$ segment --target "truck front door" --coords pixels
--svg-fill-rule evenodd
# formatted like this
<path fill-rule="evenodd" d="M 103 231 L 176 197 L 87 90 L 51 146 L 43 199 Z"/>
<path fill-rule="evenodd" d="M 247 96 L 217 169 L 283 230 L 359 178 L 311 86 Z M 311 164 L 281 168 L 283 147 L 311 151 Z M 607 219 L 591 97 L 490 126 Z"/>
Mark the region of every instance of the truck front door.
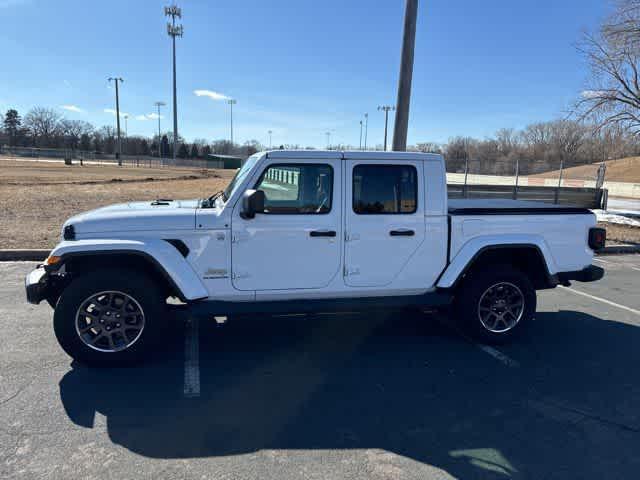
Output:
<path fill-rule="evenodd" d="M 265 210 L 251 219 L 240 218 L 241 201 L 234 208 L 232 227 L 232 279 L 234 287 L 240 290 L 273 290 L 316 289 L 324 287 L 339 273 L 343 233 L 341 218 L 342 197 L 341 193 L 342 175 L 340 160 L 332 159 L 287 160 L 282 162 L 275 158 L 272 163 L 266 165 L 252 188 L 265 191 Z"/>

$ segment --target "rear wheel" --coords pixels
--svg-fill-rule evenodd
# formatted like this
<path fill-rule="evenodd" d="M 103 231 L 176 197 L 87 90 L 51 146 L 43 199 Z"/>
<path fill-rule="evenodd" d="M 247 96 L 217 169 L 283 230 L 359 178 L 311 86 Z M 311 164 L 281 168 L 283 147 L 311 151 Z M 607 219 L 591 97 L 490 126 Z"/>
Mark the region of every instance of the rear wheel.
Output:
<path fill-rule="evenodd" d="M 472 335 L 482 341 L 489 343 L 503 343 L 510 340 L 526 327 L 533 317 L 536 309 L 536 292 L 530 280 L 524 273 L 509 266 L 504 265 L 487 270 L 472 272 L 466 279 L 456 295 L 454 313 Z"/>
<path fill-rule="evenodd" d="M 159 344 L 166 329 L 166 305 L 161 290 L 151 278 L 135 271 L 110 269 L 84 274 L 73 280 L 63 292 L 56 306 L 54 314 L 54 328 L 57 339 L 64 350 L 72 357 L 82 363 L 93 366 L 121 366 L 135 363 L 151 353 Z"/>

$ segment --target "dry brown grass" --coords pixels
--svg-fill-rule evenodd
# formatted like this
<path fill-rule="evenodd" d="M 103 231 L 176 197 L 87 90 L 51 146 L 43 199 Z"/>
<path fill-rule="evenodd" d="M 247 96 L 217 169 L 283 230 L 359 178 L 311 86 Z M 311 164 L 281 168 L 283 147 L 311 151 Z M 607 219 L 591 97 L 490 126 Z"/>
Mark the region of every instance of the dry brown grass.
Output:
<path fill-rule="evenodd" d="M 605 181 L 619 182 L 640 183 L 640 157 L 629 157 L 616 160 L 612 160 L 605 162 L 607 166 L 605 177 Z M 563 178 L 581 180 L 595 180 L 597 175 L 599 164 L 592 164 L 568 168 L 563 171 Z M 558 178 L 560 171 L 551 171 L 536 175 L 533 177 L 550 178 Z"/>
<path fill-rule="evenodd" d="M 601 223 L 597 224 L 607 230 L 607 241 L 611 241 L 619 243 L 623 243 L 640 244 L 640 227 L 635 227 L 626 225 L 622 225 L 610 223 Z"/>
<path fill-rule="evenodd" d="M 178 199 L 203 198 L 225 187 L 236 171 L 220 170 L 201 173 L 196 170 L 179 169 L 120 168 L 115 166 L 67 167 L 61 164 L 49 164 L 26 162 L 2 162 L 0 173 L 0 248 L 51 248 L 58 242 L 62 223 L 69 217 L 80 212 L 115 203 L 139 200 L 150 200 L 158 198 L 174 198 Z M 181 179 L 189 176 L 196 177 L 192 179 Z M 124 181 L 111 181 L 118 178 Z"/>

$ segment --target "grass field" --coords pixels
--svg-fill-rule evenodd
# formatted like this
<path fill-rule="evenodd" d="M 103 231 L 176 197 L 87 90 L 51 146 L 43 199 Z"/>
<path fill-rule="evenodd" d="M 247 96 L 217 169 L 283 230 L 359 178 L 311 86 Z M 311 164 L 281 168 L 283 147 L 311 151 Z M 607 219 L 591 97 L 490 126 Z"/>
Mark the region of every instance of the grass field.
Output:
<path fill-rule="evenodd" d="M 618 182 L 640 183 L 640 157 L 629 157 L 624 159 L 612 160 L 605 162 L 607 166 L 605 177 L 605 181 Z M 568 168 L 563 171 L 563 177 L 567 179 L 586 180 L 595 180 L 596 178 L 598 169 L 600 164 L 592 164 Z M 533 177 L 550 178 L 558 178 L 559 171 L 551 171 L 535 175 Z"/>
<path fill-rule="evenodd" d="M 66 166 L 62 163 L 44 162 L 21 162 L 9 160 L 0 160 L 0 248 L 51 248 L 58 242 L 62 223 L 69 217 L 75 214 L 109 204 L 138 200 L 150 200 L 158 198 L 173 198 L 182 199 L 206 197 L 225 187 L 234 174 L 235 170 L 213 170 L 205 171 L 180 168 L 141 168 L 109 166 Z"/>

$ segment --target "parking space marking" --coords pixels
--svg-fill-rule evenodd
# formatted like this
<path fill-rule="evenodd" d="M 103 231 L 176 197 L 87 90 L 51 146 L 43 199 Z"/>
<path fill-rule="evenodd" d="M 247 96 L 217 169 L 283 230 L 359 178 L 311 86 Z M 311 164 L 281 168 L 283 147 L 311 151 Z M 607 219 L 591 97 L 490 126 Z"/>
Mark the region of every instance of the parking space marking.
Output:
<path fill-rule="evenodd" d="M 622 265 L 616 262 L 606 261 L 599 258 L 593 258 L 594 261 L 601 263 L 605 265 L 611 265 L 620 266 Z"/>
<path fill-rule="evenodd" d="M 457 327 L 444 320 L 436 315 L 434 318 L 438 321 L 439 324 L 455 333 L 467 342 L 473 345 L 502 363 L 506 366 L 513 368 L 520 367 L 519 363 L 497 349 L 488 345 L 475 342 L 471 337 L 467 335 Z"/>
<path fill-rule="evenodd" d="M 519 367 L 519 363 L 506 355 L 500 351 L 490 346 L 476 343 L 475 345 L 483 351 L 502 363 L 507 366 L 512 368 Z"/>
<path fill-rule="evenodd" d="M 184 388 L 183 393 L 186 398 L 200 397 L 200 379 L 199 356 L 199 331 L 198 318 L 187 320 L 185 331 L 185 347 L 184 370 Z"/>
<path fill-rule="evenodd" d="M 562 286 L 557 286 L 560 288 L 571 292 L 575 294 L 583 296 L 615 307 L 620 309 L 625 310 L 640 316 L 640 311 L 605 299 L 571 288 Z"/>

